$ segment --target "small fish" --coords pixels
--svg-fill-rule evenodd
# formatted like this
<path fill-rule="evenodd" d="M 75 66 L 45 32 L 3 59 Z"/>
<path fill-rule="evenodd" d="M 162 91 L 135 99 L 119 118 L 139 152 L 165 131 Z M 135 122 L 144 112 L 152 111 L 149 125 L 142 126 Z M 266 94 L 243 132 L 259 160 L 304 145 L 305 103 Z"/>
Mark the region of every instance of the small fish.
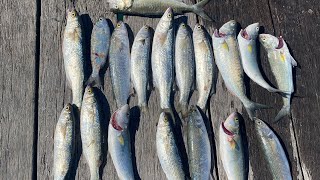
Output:
<path fill-rule="evenodd" d="M 259 31 L 259 23 L 254 23 L 239 32 L 237 40 L 238 38 L 239 49 L 241 57 L 241 61 L 243 68 L 245 72 L 250 78 L 251 79 L 262 87 L 266 89 L 270 92 L 282 92 L 282 91 L 272 87 L 265 81 L 262 75 L 258 66 L 257 57 L 257 47 L 256 43 Z"/>
<path fill-rule="evenodd" d="M 63 39 L 62 50 L 63 52 L 64 66 L 66 74 L 67 83 L 72 91 L 72 104 L 76 104 L 80 111 L 83 94 L 84 86 L 84 57 L 83 53 L 84 49 L 83 45 L 84 39 L 81 25 L 80 18 L 77 11 L 73 8 L 67 10 L 67 22 L 64 33 Z"/>
<path fill-rule="evenodd" d="M 130 109 L 128 105 L 126 104 L 116 111 L 113 114 L 110 120 L 108 131 L 108 149 L 110 153 L 112 160 L 120 180 L 134 180 L 134 176 L 133 169 L 131 154 L 131 148 L 129 132 L 128 128 L 129 120 L 129 111 Z"/>
<path fill-rule="evenodd" d="M 221 74 L 225 84 L 228 90 L 234 95 L 239 98 L 245 107 L 251 120 L 255 115 L 255 110 L 259 109 L 270 108 L 266 105 L 260 104 L 253 102 L 246 96 L 245 91 L 245 87 L 243 79 L 244 74 L 243 73 L 243 69 L 240 61 L 240 57 L 236 37 L 236 28 L 237 26 L 236 21 L 232 20 L 223 25 L 219 30 L 216 29 L 212 37 L 213 46 L 216 63 Z"/>
<path fill-rule="evenodd" d="M 90 180 L 99 180 L 99 169 L 102 162 L 101 128 L 101 124 L 100 120 L 101 116 L 100 109 L 97 99 L 95 90 L 99 90 L 88 85 L 85 90 L 82 106 L 80 118 L 80 128 L 82 144 L 83 153 L 89 167 L 91 176 Z"/>
<path fill-rule="evenodd" d="M 114 95 L 116 102 L 117 108 L 119 108 L 126 104 L 130 95 L 131 84 L 130 79 L 130 51 L 128 34 L 126 26 L 121 20 L 117 24 L 111 37 L 111 41 L 109 55 L 110 71 L 112 83 L 112 87 Z"/>
<path fill-rule="evenodd" d="M 183 167 L 179 151 L 175 141 L 175 139 L 173 131 L 173 123 L 170 117 L 169 113 L 163 112 L 160 115 L 159 121 L 157 126 L 156 139 L 156 144 L 157 154 L 162 168 L 168 180 L 185 180 L 186 178 L 185 174 L 183 170 Z"/>
<path fill-rule="evenodd" d="M 54 179 L 57 180 L 68 179 L 68 175 L 72 166 L 73 160 L 73 156 L 75 148 L 75 121 L 74 112 L 72 108 L 72 105 L 68 103 L 64 108 L 62 111 L 56 126 L 54 137 L 54 166 L 53 164 Z"/>
<path fill-rule="evenodd" d="M 278 38 L 273 36 L 269 34 L 260 34 L 258 39 L 267 52 L 268 60 L 270 64 L 271 69 L 275 78 L 279 89 L 287 93 L 283 97 L 284 104 L 282 108 L 275 118 L 274 122 L 278 121 L 286 115 L 290 115 L 290 107 L 291 95 L 294 91 L 293 77 L 292 72 L 292 68 L 297 65 L 297 63 L 290 53 L 286 43 L 281 36 Z"/>
<path fill-rule="evenodd" d="M 199 180 L 197 179 L 209 180 L 211 176 L 210 174 L 211 164 L 211 148 L 209 139 L 206 128 L 202 116 L 198 110 L 196 106 L 191 106 L 187 122 L 187 131 L 188 153 L 189 164 L 191 179 Z"/>
<path fill-rule="evenodd" d="M 181 23 L 177 32 L 175 43 L 175 68 L 176 80 L 179 91 L 179 103 L 178 105 L 183 117 L 187 116 L 188 106 L 189 97 L 191 96 L 193 87 L 195 82 L 195 67 L 194 50 L 191 31 L 189 26 L 184 23 Z"/>
<path fill-rule="evenodd" d="M 160 94 L 160 107 L 163 109 L 171 109 L 170 100 L 173 81 L 173 25 L 172 27 L 173 21 L 173 13 L 172 8 L 168 8 L 160 20 L 157 26 L 155 31 L 153 40 L 151 61 L 152 69 L 153 84 L 155 88 L 157 88 Z"/>
<path fill-rule="evenodd" d="M 198 24 L 196 24 L 193 33 L 193 39 L 195 56 L 196 74 L 196 83 L 197 89 L 199 93 L 197 104 L 202 110 L 205 110 L 208 99 L 212 90 L 214 67 L 214 57 L 210 43 L 210 42 L 204 31 L 204 27 Z"/>
<path fill-rule="evenodd" d="M 110 29 L 107 20 L 104 18 L 99 18 L 99 19 L 94 26 L 92 31 L 91 40 L 91 55 L 92 73 L 89 79 L 86 84 L 90 84 L 93 85 L 93 84 L 100 88 L 102 85 L 101 80 L 99 75 L 100 71 L 104 66 L 106 64 L 106 60 L 108 55 L 110 42 Z"/>
<path fill-rule="evenodd" d="M 237 112 L 233 112 L 226 120 L 226 121 L 221 123 L 219 131 L 219 147 L 221 160 L 225 171 L 229 180 L 248 180 L 248 168 L 246 163 L 242 137 L 239 121 L 239 116 Z"/>
<path fill-rule="evenodd" d="M 132 46 L 131 55 L 131 78 L 135 92 L 138 96 L 138 105 L 144 113 L 147 109 L 147 91 L 149 82 L 150 62 L 151 39 L 151 35 L 150 28 L 149 26 L 145 25 L 140 30 L 136 36 Z"/>
<path fill-rule="evenodd" d="M 269 167 L 272 173 L 273 179 L 290 180 L 292 180 L 292 178 L 289 165 L 288 160 L 285 153 L 283 148 L 279 140 L 275 134 L 268 126 L 265 122 L 259 119 L 255 119 L 255 125 L 260 143 L 260 144 L 262 148 Z"/>
<path fill-rule="evenodd" d="M 204 11 L 204 6 L 211 0 L 203 0 L 197 3 L 198 4 L 190 5 L 186 4 L 180 0 L 165 0 L 167 1 L 159 0 L 109 0 L 109 3 L 111 11 L 115 13 L 119 13 L 136 15 L 147 16 L 154 16 L 163 15 L 163 13 L 167 8 L 171 7 L 175 13 L 176 14 L 181 14 L 189 12 L 192 12 L 198 15 L 207 20 L 212 21 L 212 20 Z"/>

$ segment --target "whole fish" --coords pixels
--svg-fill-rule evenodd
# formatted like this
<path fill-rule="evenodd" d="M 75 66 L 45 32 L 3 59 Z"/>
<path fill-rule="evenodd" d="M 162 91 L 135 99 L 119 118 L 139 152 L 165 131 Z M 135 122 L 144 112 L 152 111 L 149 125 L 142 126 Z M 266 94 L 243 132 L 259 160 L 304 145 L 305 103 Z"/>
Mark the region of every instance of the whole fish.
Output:
<path fill-rule="evenodd" d="M 205 110 L 208 99 L 212 90 L 213 78 L 214 62 L 213 58 L 214 58 L 211 45 L 209 40 L 205 33 L 204 28 L 204 27 L 198 24 L 196 24 L 193 33 L 193 39 L 195 56 L 196 74 L 196 84 L 199 95 L 198 99 L 197 104 L 202 110 Z"/>
<path fill-rule="evenodd" d="M 113 91 L 116 101 L 117 108 L 119 108 L 126 104 L 130 95 L 131 84 L 130 79 L 130 51 L 128 34 L 127 29 L 124 23 L 121 21 L 117 23 L 117 24 L 111 37 L 111 42 L 109 55 L 110 71 L 112 83 L 112 87 Z"/>
<path fill-rule="evenodd" d="M 168 8 L 160 20 L 156 28 L 154 35 L 151 61 L 153 82 L 154 87 L 158 89 L 160 94 L 160 107 L 163 109 L 171 109 L 170 100 L 173 81 L 173 25 L 172 27 L 173 21 L 173 13 L 172 8 Z"/>
<path fill-rule="evenodd" d="M 129 120 L 129 106 L 126 104 L 116 111 L 113 114 L 110 120 L 108 131 L 108 149 L 110 153 L 112 160 L 120 180 L 134 180 L 134 176 L 132 163 L 131 152 L 131 148 L 129 132 L 128 128 Z"/>
<path fill-rule="evenodd" d="M 68 103 L 64 108 L 62 111 L 56 126 L 54 137 L 54 163 L 53 167 L 54 177 L 55 180 L 59 180 L 68 179 L 68 175 L 72 166 L 73 158 L 73 153 L 75 149 L 75 121 L 74 112 L 72 108 L 72 105 Z"/>
<path fill-rule="evenodd" d="M 100 71 L 104 66 L 106 63 L 106 59 L 108 55 L 110 42 L 110 29 L 107 20 L 104 18 L 99 18 L 99 19 L 94 26 L 92 31 L 91 38 L 91 55 L 92 73 L 87 83 L 88 84 L 94 84 L 98 87 L 101 87 L 102 83 L 99 75 Z"/>
<path fill-rule="evenodd" d="M 173 131 L 173 123 L 170 117 L 169 113 L 163 112 L 160 115 L 159 121 L 157 126 L 156 139 L 156 144 L 157 154 L 162 168 L 168 180 L 185 180 L 186 178 L 185 174 L 183 170 L 183 167 L 179 151 L 175 141 L 175 139 Z"/>
<path fill-rule="evenodd" d="M 281 36 L 278 38 L 273 36 L 269 34 L 259 34 L 259 40 L 262 45 L 266 50 L 271 69 L 275 78 L 279 89 L 287 93 L 283 97 L 284 104 L 282 108 L 275 118 L 275 122 L 279 120 L 283 117 L 290 114 L 290 107 L 291 95 L 294 91 L 293 77 L 292 72 L 292 68 L 298 64 L 291 55 L 285 42 Z"/>
<path fill-rule="evenodd" d="M 212 21 L 212 20 L 204 11 L 204 6 L 211 0 L 203 0 L 193 5 L 189 5 L 179 0 L 165 0 L 167 1 L 159 0 L 109 0 L 109 6 L 112 12 L 117 13 L 129 14 L 136 15 L 146 16 L 163 15 L 163 13 L 167 8 L 171 7 L 176 14 L 181 14 L 189 12 L 192 12 L 198 15 L 207 20 Z"/>
<path fill-rule="evenodd" d="M 268 125 L 261 120 L 260 119 L 256 119 L 255 121 L 255 125 L 260 143 L 261 143 L 262 148 L 269 167 L 272 173 L 273 179 L 290 180 L 292 180 L 292 178 L 288 161 L 286 155 L 282 146 L 277 137 L 274 133 L 268 126 Z"/>
<path fill-rule="evenodd" d="M 191 31 L 189 26 L 184 23 L 181 23 L 178 29 L 176 37 L 175 46 L 175 65 L 176 83 L 179 89 L 179 108 L 177 108 L 181 110 L 183 117 L 187 116 L 188 106 L 189 97 L 191 96 L 192 91 L 195 81 L 195 69 L 194 50 Z"/>
<path fill-rule="evenodd" d="M 241 30 L 238 35 L 238 39 L 239 49 L 241 57 L 241 61 L 244 71 L 250 78 L 251 79 L 262 87 L 266 89 L 270 92 L 282 92 L 282 91 L 272 87 L 265 81 L 262 75 L 258 66 L 257 57 L 257 47 L 256 43 L 259 31 L 259 23 L 254 23 Z"/>
<path fill-rule="evenodd" d="M 239 116 L 237 112 L 233 112 L 226 120 L 226 121 L 221 123 L 219 131 L 219 147 L 221 160 L 225 171 L 229 180 L 248 180 L 248 168 L 246 163 L 243 143 L 242 136 L 239 123 Z"/>
<path fill-rule="evenodd" d="M 67 83 L 72 91 L 72 104 L 76 104 L 80 111 L 83 94 L 84 86 L 84 66 L 83 43 L 84 41 L 82 29 L 79 16 L 77 11 L 73 8 L 67 10 L 67 22 L 64 33 L 63 39 L 62 50 L 63 52 L 64 66 L 66 74 Z"/>
<path fill-rule="evenodd" d="M 209 180 L 211 176 L 210 174 L 211 164 L 211 148 L 209 139 L 205 124 L 201 115 L 196 106 L 191 106 L 187 122 L 187 132 L 188 152 L 189 166 L 191 177 L 191 179 L 198 180 Z"/>
<path fill-rule="evenodd" d="M 86 87 L 82 104 L 80 119 L 80 128 L 82 144 L 82 148 L 84 156 L 88 164 L 90 171 L 91 176 L 90 180 L 99 180 L 99 169 L 102 162 L 101 128 L 100 115 L 100 109 L 96 95 L 95 89 L 90 86 Z"/>
<path fill-rule="evenodd" d="M 243 79 L 243 70 L 241 65 L 239 52 L 236 37 L 236 28 L 237 26 L 236 21 L 232 20 L 223 25 L 219 30 L 216 29 L 212 37 L 213 46 L 216 63 L 226 86 L 231 93 L 237 97 L 238 97 L 245 107 L 251 120 L 255 115 L 255 110 L 259 109 L 268 108 L 268 106 L 256 103 L 249 100 L 245 93 L 245 87 Z"/>
<path fill-rule="evenodd" d="M 150 70 L 150 60 L 151 40 L 151 36 L 150 27 L 146 25 L 140 29 L 140 30 L 136 36 L 133 43 L 131 53 L 131 78 L 135 92 L 138 96 L 138 101 L 139 107 L 143 110 L 141 111 L 146 111 L 147 109 L 147 90 L 149 82 Z"/>

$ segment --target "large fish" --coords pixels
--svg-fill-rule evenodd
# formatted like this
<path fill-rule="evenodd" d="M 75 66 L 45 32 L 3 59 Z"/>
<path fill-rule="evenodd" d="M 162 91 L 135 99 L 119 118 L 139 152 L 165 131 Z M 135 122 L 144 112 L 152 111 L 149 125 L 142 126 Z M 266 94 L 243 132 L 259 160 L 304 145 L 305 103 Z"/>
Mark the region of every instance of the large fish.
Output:
<path fill-rule="evenodd" d="M 283 117 L 290 114 L 290 107 L 291 95 L 294 91 L 293 77 L 292 72 L 292 68 L 298 64 L 291 55 L 285 42 L 281 36 L 278 38 L 273 36 L 269 34 L 259 34 L 259 40 L 260 42 L 266 50 L 271 69 L 275 78 L 279 89 L 287 93 L 283 97 L 284 104 L 282 108 L 273 121 L 278 121 Z"/>
<path fill-rule="evenodd" d="M 109 8 L 110 6 L 112 12 L 116 13 L 120 13 L 145 16 L 163 15 L 163 13 L 167 8 L 171 7 L 176 14 L 181 14 L 189 12 L 192 12 L 198 15 L 207 20 L 212 20 L 203 10 L 204 6 L 211 0 L 203 0 L 197 3 L 198 4 L 190 5 L 186 4 L 181 0 L 165 0 L 167 1 L 159 0 L 109 0 Z"/>
<path fill-rule="evenodd" d="M 119 178 L 121 180 L 134 180 L 134 176 L 133 169 L 131 154 L 131 148 L 129 132 L 128 128 L 129 120 L 129 106 L 126 104 L 114 112 L 110 120 L 108 131 L 108 149 Z"/>
<path fill-rule="evenodd" d="M 151 40 L 151 36 L 150 27 L 146 25 L 144 25 L 137 34 L 135 38 L 132 46 L 131 55 L 131 78 L 135 92 L 138 96 L 138 104 L 142 111 L 146 111 L 147 109 L 147 90 L 149 82 L 150 70 L 150 60 Z"/>
<path fill-rule="evenodd" d="M 56 126 L 54 137 L 54 163 L 53 168 L 54 178 L 55 180 L 59 180 L 68 179 L 68 178 L 73 161 L 73 157 L 75 148 L 75 120 L 74 113 L 72 107 L 72 105 L 68 103 L 64 108 L 62 111 Z"/>
<path fill-rule="evenodd" d="M 185 174 L 183 170 L 183 167 L 180 155 L 175 139 L 173 131 L 173 123 L 170 117 L 169 113 L 163 112 L 160 115 L 159 121 L 157 126 L 156 139 L 156 144 L 157 154 L 162 168 L 168 180 L 185 180 L 186 178 Z"/>
<path fill-rule="evenodd" d="M 221 160 L 225 171 L 229 180 L 248 180 L 248 169 L 245 157 L 243 141 L 239 121 L 239 116 L 237 112 L 233 112 L 226 120 L 226 121 L 221 123 L 219 131 L 219 147 Z"/>
<path fill-rule="evenodd" d="M 214 53 L 216 63 L 226 86 L 231 93 L 237 97 L 238 97 L 245 107 L 251 120 L 255 115 L 255 110 L 264 108 L 268 108 L 268 106 L 260 104 L 253 102 L 246 96 L 245 91 L 245 87 L 243 79 L 243 69 L 241 64 L 239 52 L 236 37 L 236 28 L 237 26 L 236 21 L 232 20 L 223 25 L 219 30 L 216 29 L 212 37 Z"/>
<path fill-rule="evenodd" d="M 64 33 L 63 39 L 62 50 L 63 52 L 64 66 L 66 74 L 67 83 L 72 91 L 72 104 L 76 104 L 80 111 L 83 94 L 84 86 L 84 57 L 83 50 L 84 52 L 83 45 L 84 39 L 81 25 L 80 18 L 77 11 L 73 8 L 67 10 L 67 22 Z"/>
<path fill-rule="evenodd" d="M 83 153 L 89 167 L 91 176 L 90 180 L 99 180 L 99 169 L 102 162 L 101 127 L 101 119 L 100 109 L 96 95 L 96 89 L 92 88 L 90 85 L 86 87 L 82 104 L 80 119 L 80 130 L 81 134 L 82 146 Z"/>
<path fill-rule="evenodd" d="M 104 18 L 99 18 L 99 19 L 94 26 L 92 31 L 91 38 L 91 55 L 92 73 L 87 83 L 88 84 L 94 84 L 98 87 L 101 87 L 102 83 L 99 75 L 101 70 L 104 66 L 106 64 L 106 60 L 108 55 L 110 42 L 110 29 L 107 20 Z"/>
<path fill-rule="evenodd" d="M 290 171 L 290 167 L 284 150 L 279 140 L 275 134 L 268 126 L 268 125 L 261 120 L 260 119 L 256 119 L 255 121 L 255 125 L 259 139 L 262 148 L 269 167 L 270 168 L 273 179 L 290 180 L 292 180 L 291 172 Z"/>
<path fill-rule="evenodd" d="M 173 20 L 173 13 L 172 8 L 168 8 L 160 20 L 156 28 L 154 35 L 152 49 L 152 55 L 151 59 L 152 69 L 153 84 L 155 88 L 157 88 L 160 94 L 160 107 L 163 109 L 171 109 L 170 101 L 172 89 L 173 79 Z"/>
<path fill-rule="evenodd" d="M 204 27 L 198 24 L 196 24 L 193 33 L 193 39 L 195 55 L 196 75 L 196 84 L 199 95 L 198 99 L 197 104 L 202 110 L 206 109 L 207 102 L 213 87 L 214 65 L 214 56 L 213 54 L 211 45 L 209 40 L 205 33 Z"/>
<path fill-rule="evenodd" d="M 117 24 L 111 37 L 111 41 L 109 55 L 110 71 L 112 83 L 112 87 L 114 95 L 116 102 L 117 108 L 119 108 L 126 104 L 130 95 L 131 84 L 130 81 L 130 51 L 128 34 L 126 26 L 121 20 Z"/>
<path fill-rule="evenodd" d="M 198 180 L 209 180 L 211 177 L 210 173 L 211 165 L 211 148 L 210 143 L 205 124 L 201 115 L 196 106 L 191 106 L 187 122 L 187 133 L 188 151 L 189 167 L 190 171 L 191 179 Z"/>
<path fill-rule="evenodd" d="M 183 118 L 187 115 L 188 107 L 188 100 L 191 95 L 192 91 L 195 81 L 195 69 L 194 50 L 191 31 L 190 27 L 183 23 L 181 23 L 177 32 L 175 43 L 175 65 L 176 83 L 179 89 L 179 108 L 177 108 L 181 110 Z"/>
<path fill-rule="evenodd" d="M 259 31 L 259 23 L 254 23 L 241 30 L 238 35 L 238 39 L 239 49 L 241 57 L 241 60 L 244 71 L 250 78 L 251 79 L 262 87 L 266 89 L 270 92 L 282 92 L 282 91 L 272 87 L 265 81 L 262 75 L 258 66 L 257 57 L 257 46 L 256 44 Z"/>

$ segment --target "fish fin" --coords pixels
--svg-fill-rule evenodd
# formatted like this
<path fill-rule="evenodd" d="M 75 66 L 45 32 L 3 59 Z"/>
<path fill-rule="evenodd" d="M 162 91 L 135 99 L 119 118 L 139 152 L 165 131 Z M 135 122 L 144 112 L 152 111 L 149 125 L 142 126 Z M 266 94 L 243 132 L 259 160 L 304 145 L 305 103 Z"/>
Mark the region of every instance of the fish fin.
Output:
<path fill-rule="evenodd" d="M 124 145 L 124 139 L 122 135 L 120 134 L 118 137 L 118 141 L 119 141 L 121 145 Z"/>
<path fill-rule="evenodd" d="M 185 104 L 178 103 L 177 108 L 177 112 L 180 112 L 183 120 L 184 119 L 187 117 L 188 113 L 188 106 L 189 105 Z"/>
<path fill-rule="evenodd" d="M 256 114 L 255 111 L 259 109 L 268 109 L 272 107 L 266 105 L 257 103 L 250 101 L 248 102 L 250 103 L 244 104 L 244 105 L 246 109 L 250 119 L 253 120 L 253 118 L 254 118 Z"/>
<path fill-rule="evenodd" d="M 295 67 L 298 66 L 298 65 L 296 61 L 291 55 L 290 53 L 291 64 Z"/>
<path fill-rule="evenodd" d="M 85 84 L 86 86 L 89 85 L 94 86 L 100 89 L 102 89 L 102 84 L 101 79 L 99 75 L 95 75 L 91 74 L 91 75 L 88 80 L 87 80 Z"/>
<path fill-rule="evenodd" d="M 177 81 L 174 81 L 173 84 L 172 88 L 173 86 L 173 90 L 174 92 L 179 91 L 179 88 L 177 84 Z"/>
<path fill-rule="evenodd" d="M 204 6 L 211 0 L 203 0 L 193 5 L 193 12 L 198 15 L 202 17 L 202 18 L 210 21 L 215 21 L 205 13 L 203 7 L 204 9 Z"/>
<path fill-rule="evenodd" d="M 66 126 L 61 126 L 60 129 L 61 132 L 62 134 L 64 140 L 66 136 Z"/>
<path fill-rule="evenodd" d="M 216 87 L 212 84 L 209 97 L 210 97 L 216 93 Z M 209 98 L 208 99 L 209 101 Z"/>
<path fill-rule="evenodd" d="M 282 108 L 277 115 L 273 121 L 273 123 L 276 123 L 277 122 L 285 116 L 288 115 L 290 115 L 290 106 L 283 106 Z"/>
<path fill-rule="evenodd" d="M 234 139 L 233 138 L 233 137 L 228 136 L 227 139 L 229 143 L 232 150 L 234 150 L 236 147 L 236 143 Z"/>

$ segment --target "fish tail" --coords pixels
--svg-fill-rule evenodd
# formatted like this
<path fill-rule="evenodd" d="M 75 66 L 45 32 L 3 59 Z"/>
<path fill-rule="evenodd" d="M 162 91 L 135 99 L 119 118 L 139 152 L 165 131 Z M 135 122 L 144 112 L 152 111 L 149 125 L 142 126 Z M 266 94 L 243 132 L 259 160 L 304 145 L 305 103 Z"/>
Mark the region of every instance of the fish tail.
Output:
<path fill-rule="evenodd" d="M 291 93 L 290 91 L 285 91 L 275 88 L 274 88 L 270 86 L 270 87 L 266 89 L 270 92 L 277 93 L 278 93 L 285 97 L 288 95 L 292 94 Z"/>
<path fill-rule="evenodd" d="M 143 114 L 148 113 L 149 109 L 146 103 L 141 103 L 139 106 L 140 110 Z"/>
<path fill-rule="evenodd" d="M 182 119 L 185 119 L 187 117 L 188 113 L 188 105 L 187 104 L 179 103 L 177 107 L 177 112 L 180 112 L 182 116 Z"/>
<path fill-rule="evenodd" d="M 92 173 L 90 175 L 90 179 L 93 180 L 99 180 L 100 179 L 99 168 L 96 169 L 98 170 L 93 170 L 89 173 Z"/>
<path fill-rule="evenodd" d="M 272 107 L 266 105 L 257 103 L 250 101 L 248 103 L 244 104 L 244 105 L 246 109 L 250 119 L 253 120 L 253 119 L 256 115 L 255 111 L 261 109 L 268 109 Z"/>
<path fill-rule="evenodd" d="M 286 105 L 282 107 L 282 108 L 277 115 L 273 121 L 275 124 L 277 122 L 285 116 L 288 115 L 290 115 L 290 105 Z"/>
<path fill-rule="evenodd" d="M 101 89 L 102 85 L 102 83 L 99 75 L 97 74 L 93 74 L 93 72 L 87 81 L 86 81 L 85 85 L 89 85 L 97 87 Z"/>
<path fill-rule="evenodd" d="M 199 2 L 194 5 L 193 6 L 193 12 L 205 19 L 211 21 L 213 21 L 211 17 L 210 17 L 205 13 L 203 7 L 204 9 L 204 6 L 211 0 L 203 0 Z"/>

